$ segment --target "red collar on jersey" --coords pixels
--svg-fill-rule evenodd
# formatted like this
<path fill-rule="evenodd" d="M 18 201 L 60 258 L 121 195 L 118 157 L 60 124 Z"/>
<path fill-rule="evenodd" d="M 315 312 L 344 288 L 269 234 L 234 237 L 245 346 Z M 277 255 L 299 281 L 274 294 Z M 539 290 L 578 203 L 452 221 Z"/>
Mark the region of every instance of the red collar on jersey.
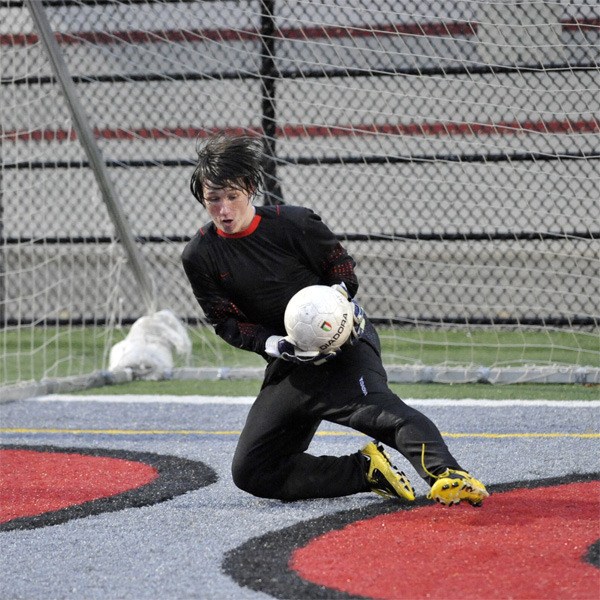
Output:
<path fill-rule="evenodd" d="M 217 228 L 217 233 L 220 237 L 229 238 L 241 238 L 249 235 L 253 233 L 257 228 L 261 219 L 261 215 L 255 214 L 249 226 L 245 229 L 235 233 L 229 234 Z"/>

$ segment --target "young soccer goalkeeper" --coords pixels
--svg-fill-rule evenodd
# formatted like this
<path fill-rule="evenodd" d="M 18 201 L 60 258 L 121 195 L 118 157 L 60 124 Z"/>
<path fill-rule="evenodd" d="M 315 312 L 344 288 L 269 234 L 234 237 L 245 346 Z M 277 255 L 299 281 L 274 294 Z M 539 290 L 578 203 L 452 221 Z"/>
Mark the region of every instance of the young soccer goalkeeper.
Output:
<path fill-rule="evenodd" d="M 197 232 L 182 253 L 183 266 L 198 302 L 218 335 L 235 347 L 261 354 L 267 362 L 262 388 L 250 410 L 233 458 L 232 472 L 235 485 L 256 496 L 286 500 L 341 496 L 370 491 L 386 497 L 414 501 L 414 491 L 406 475 L 394 466 L 382 443 L 400 452 L 431 487 L 428 497 L 447 505 L 465 500 L 478 507 L 488 495 L 485 486 L 461 467 L 450 452 L 432 420 L 406 404 L 388 388 L 377 332 L 361 308 L 354 302 L 354 328 L 349 341 L 336 353 L 299 357 L 284 328 L 284 312 L 289 299 L 300 289 L 313 284 L 329 285 L 352 300 L 358 289 L 355 263 L 320 217 L 309 209 L 295 206 L 254 206 L 253 201 L 261 189 L 263 179 L 261 142 L 257 138 L 216 136 L 199 148 L 197 164 L 191 179 L 191 192 L 207 210 L 211 221 Z M 358 451 L 346 456 L 314 456 L 306 451 L 322 419 L 343 425 L 375 438 Z"/>

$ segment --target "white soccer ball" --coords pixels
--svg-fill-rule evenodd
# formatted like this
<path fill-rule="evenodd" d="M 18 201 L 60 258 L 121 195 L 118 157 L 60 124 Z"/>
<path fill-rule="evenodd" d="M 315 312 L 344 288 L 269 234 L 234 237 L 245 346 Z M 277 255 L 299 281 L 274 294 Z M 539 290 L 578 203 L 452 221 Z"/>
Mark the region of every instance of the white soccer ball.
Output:
<path fill-rule="evenodd" d="M 351 304 L 344 296 L 329 286 L 319 285 L 312 285 L 302 289 L 291 298 L 285 310 L 284 319 L 285 328 L 288 335 L 299 348 L 306 352 L 318 351 L 324 353 L 337 349 L 346 342 L 350 335 L 353 324 L 353 314 Z"/>

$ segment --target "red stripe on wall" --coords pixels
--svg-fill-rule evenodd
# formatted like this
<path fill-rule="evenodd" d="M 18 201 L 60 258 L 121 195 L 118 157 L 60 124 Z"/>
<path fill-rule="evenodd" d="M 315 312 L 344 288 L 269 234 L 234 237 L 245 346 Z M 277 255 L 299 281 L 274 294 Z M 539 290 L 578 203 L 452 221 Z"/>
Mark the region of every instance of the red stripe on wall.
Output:
<path fill-rule="evenodd" d="M 567 120 L 545 121 L 506 121 L 494 123 L 441 122 L 397 124 L 361 124 L 341 126 L 319 126 L 285 125 L 277 128 L 276 133 L 279 138 L 352 137 L 367 135 L 421 136 L 469 136 L 498 135 L 503 136 L 533 133 L 572 134 L 595 133 L 600 132 L 600 123 L 595 119 Z M 103 128 L 93 129 L 97 139 L 111 140 L 170 139 L 192 139 L 208 137 L 218 130 L 189 127 L 177 127 L 175 128 L 141 128 L 132 130 Z M 6 131 L 2 136 L 3 142 L 32 141 L 72 141 L 78 138 L 74 130 L 57 130 L 45 129 L 29 131 Z M 228 135 L 261 134 L 261 130 L 254 128 L 233 127 L 224 129 Z"/>
<path fill-rule="evenodd" d="M 441 22 L 403 23 L 384 25 L 346 26 L 319 26 L 292 28 L 282 28 L 277 30 L 276 37 L 282 39 L 312 40 L 317 39 L 355 38 L 388 35 L 403 35 L 439 37 L 470 36 L 476 35 L 479 23 L 472 21 L 439 21 Z M 101 45 L 107 45 L 124 42 L 135 44 L 147 43 L 221 41 L 249 41 L 258 39 L 261 33 L 257 30 L 212 29 L 194 29 L 190 30 L 165 30 L 143 31 L 139 30 L 107 32 L 103 31 L 87 31 L 75 33 L 56 33 L 55 37 L 60 44 L 67 45 L 86 42 Z M 0 35 L 0 45 L 16 46 L 37 44 L 39 39 L 36 33 L 9 33 Z M 563 29 L 569 31 L 577 30 L 586 31 L 600 30 L 600 18 L 565 20 L 560 22 Z"/>

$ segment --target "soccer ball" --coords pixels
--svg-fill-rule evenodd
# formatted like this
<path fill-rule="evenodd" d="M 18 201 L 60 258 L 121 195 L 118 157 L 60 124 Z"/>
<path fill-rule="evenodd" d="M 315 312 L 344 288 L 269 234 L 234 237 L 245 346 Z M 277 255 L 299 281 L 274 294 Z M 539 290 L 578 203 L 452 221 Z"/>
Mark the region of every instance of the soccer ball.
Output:
<path fill-rule="evenodd" d="M 316 351 L 324 353 L 337 349 L 345 343 L 350 335 L 353 324 L 353 314 L 350 302 L 341 294 L 330 287 L 322 285 L 312 285 L 302 289 L 291 298 L 287 305 L 284 316 L 284 321 L 286 332 L 298 348 L 306 352 L 312 352 Z"/>

